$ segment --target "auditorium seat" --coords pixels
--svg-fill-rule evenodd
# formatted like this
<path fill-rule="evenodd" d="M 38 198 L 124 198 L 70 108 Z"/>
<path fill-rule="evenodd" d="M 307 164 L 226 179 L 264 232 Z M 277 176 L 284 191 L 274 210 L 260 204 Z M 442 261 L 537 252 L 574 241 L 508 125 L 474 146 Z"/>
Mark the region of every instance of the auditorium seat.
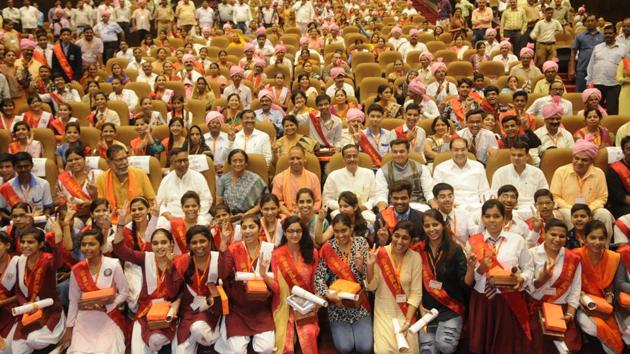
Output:
<path fill-rule="evenodd" d="M 327 169 L 327 173 L 329 174 L 333 171 L 343 168 L 347 165 L 346 164 L 342 156 L 341 152 L 336 152 L 331 158 L 328 164 Z M 365 168 L 372 169 L 374 166 L 372 161 L 368 154 L 361 152 L 359 154 L 359 160 L 358 165 Z"/>
<path fill-rule="evenodd" d="M 257 174 L 262 178 L 266 185 L 269 185 L 269 170 L 263 155 L 261 154 L 249 153 L 247 154 L 248 158 L 247 169 L 248 170 Z M 230 166 L 226 160 L 223 169 L 223 173 L 226 173 L 232 170 L 231 169 Z"/>
<path fill-rule="evenodd" d="M 305 168 L 309 171 L 315 174 L 321 182 L 321 168 L 320 163 L 317 157 L 313 154 L 307 152 L 306 155 Z M 280 173 L 285 170 L 289 167 L 289 162 L 288 153 L 279 157 L 279 158 L 276 164 L 276 174 Z"/>

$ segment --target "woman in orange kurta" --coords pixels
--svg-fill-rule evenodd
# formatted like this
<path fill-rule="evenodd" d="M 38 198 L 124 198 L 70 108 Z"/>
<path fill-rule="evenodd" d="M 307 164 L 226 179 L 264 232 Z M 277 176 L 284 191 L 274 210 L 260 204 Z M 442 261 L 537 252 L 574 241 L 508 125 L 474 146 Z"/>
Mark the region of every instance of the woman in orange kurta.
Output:
<path fill-rule="evenodd" d="M 582 273 L 582 296 L 586 295 L 595 301 L 602 301 L 612 306 L 613 302 L 613 293 L 614 277 L 620 262 L 620 255 L 607 249 L 608 237 L 605 225 L 601 221 L 593 220 L 586 225 L 584 232 L 586 236 L 585 245 L 577 250 L 581 257 Z M 582 309 L 578 311 L 576 319 L 583 332 L 600 339 L 605 352 L 610 353 L 621 353 L 623 349 L 621 334 L 615 318 L 612 314 L 603 314 L 597 311 L 586 311 Z"/>

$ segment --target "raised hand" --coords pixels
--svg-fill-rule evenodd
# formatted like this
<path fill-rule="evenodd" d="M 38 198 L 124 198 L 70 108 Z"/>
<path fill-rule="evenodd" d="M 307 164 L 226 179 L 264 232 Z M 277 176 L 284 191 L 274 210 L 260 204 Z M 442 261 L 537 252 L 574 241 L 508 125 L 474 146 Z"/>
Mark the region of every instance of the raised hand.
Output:
<path fill-rule="evenodd" d="M 375 243 L 372 248 L 372 249 L 369 250 L 367 257 L 367 265 L 369 266 L 373 266 L 376 262 L 377 255 L 378 251 L 377 245 Z"/>

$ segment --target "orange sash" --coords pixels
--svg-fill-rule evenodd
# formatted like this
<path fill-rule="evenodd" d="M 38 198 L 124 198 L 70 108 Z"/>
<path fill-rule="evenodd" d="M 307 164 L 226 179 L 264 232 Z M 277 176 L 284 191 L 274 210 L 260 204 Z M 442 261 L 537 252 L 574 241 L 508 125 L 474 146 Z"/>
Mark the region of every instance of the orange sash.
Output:
<path fill-rule="evenodd" d="M 530 328 L 529 311 L 522 292 L 513 292 L 503 291 L 499 294 L 503 296 L 507 304 L 527 336 L 530 341 L 532 340 Z M 497 260 L 494 249 L 489 246 L 484 240 L 483 234 L 480 233 L 472 236 L 469 238 L 469 242 L 475 255 L 479 261 L 482 261 L 484 255 L 492 255 L 492 264 L 490 268 L 499 267 L 503 269 L 503 267 Z"/>
<path fill-rule="evenodd" d="M 31 302 L 35 301 L 39 294 L 43 285 L 44 272 L 46 271 L 46 267 L 44 265 L 49 262 L 53 262 L 53 255 L 47 252 L 41 254 L 31 274 L 29 275 L 25 275 L 26 284 L 29 292 L 28 297 Z"/>
<path fill-rule="evenodd" d="M 320 119 L 317 115 L 316 111 L 309 113 L 309 117 L 314 128 L 323 143 L 324 147 L 330 147 L 332 146 L 328 141 L 322 129 L 322 124 Z"/>
<path fill-rule="evenodd" d="M 397 139 L 407 139 L 407 135 L 406 134 L 404 131 L 404 125 L 402 125 L 395 128 L 394 131 L 396 134 Z"/>
<path fill-rule="evenodd" d="M 575 251 L 581 256 L 582 272 L 582 290 L 588 294 L 600 297 L 605 298 L 604 289 L 610 287 L 613 282 L 616 271 L 620 261 L 620 254 L 608 250 L 604 250 L 604 254 L 599 264 L 593 265 L 590 260 L 586 247 L 581 247 Z M 623 349 L 623 344 L 619 328 L 614 316 L 607 316 L 603 318 L 596 315 L 589 316 L 597 326 L 597 337 L 605 344 L 616 352 L 621 353 Z"/>
<path fill-rule="evenodd" d="M 12 207 L 17 204 L 21 202 L 22 202 L 21 198 L 17 195 L 11 185 L 7 182 L 6 182 L 0 186 L 0 195 L 2 195 L 9 206 Z"/>
<path fill-rule="evenodd" d="M 186 234 L 187 230 L 186 225 L 184 219 L 180 218 L 177 218 L 170 221 L 171 231 L 172 235 L 180 250 L 183 255 L 188 252 L 187 244 L 186 239 Z"/>
<path fill-rule="evenodd" d="M 465 113 L 463 107 L 460 102 L 459 97 L 454 97 L 449 100 L 449 103 L 459 123 L 459 124 L 463 126 L 465 122 Z"/>
<path fill-rule="evenodd" d="M 48 65 L 47 61 L 43 53 L 39 51 L 35 50 L 33 52 L 33 58 L 37 61 L 41 63 L 43 65 Z"/>
<path fill-rule="evenodd" d="M 555 295 L 544 295 L 540 301 L 553 303 L 559 298 L 566 293 L 572 284 L 575 273 L 580 262 L 580 257 L 574 252 L 570 250 L 565 248 L 564 264 L 562 269 L 561 274 L 551 287 L 556 289 Z"/>
<path fill-rule="evenodd" d="M 114 189 L 113 176 L 113 171 L 109 169 L 106 176 L 106 183 L 104 193 L 105 193 L 105 197 L 108 201 L 110 206 L 117 208 L 119 207 L 117 203 Z M 128 173 L 128 179 L 127 200 L 131 200 L 140 194 L 139 186 L 134 174 L 130 170 Z M 117 222 L 118 214 L 112 216 L 112 222 Z"/>
<path fill-rule="evenodd" d="M 443 305 L 464 318 L 465 312 L 465 305 L 450 297 L 446 291 L 443 288 L 437 289 L 429 285 L 432 280 L 437 280 L 437 278 L 429 264 L 429 256 L 425 250 L 425 242 L 420 242 L 418 247 L 414 248 L 419 252 L 422 258 L 422 275 L 423 285 L 426 291 L 430 293 L 430 295 Z"/>
<path fill-rule="evenodd" d="M 623 63 L 625 71 L 627 76 L 630 76 L 630 57 L 627 57 L 623 59 Z"/>
<path fill-rule="evenodd" d="M 59 181 L 68 192 L 74 197 L 84 202 L 87 202 L 91 200 L 91 198 L 82 188 L 74 177 L 70 175 L 67 171 L 62 171 L 58 176 Z"/>
<path fill-rule="evenodd" d="M 376 148 L 371 144 L 364 132 L 360 132 L 358 144 L 360 146 L 361 150 L 365 152 L 369 155 L 373 162 L 376 167 L 381 167 L 382 158 L 380 154 Z"/>
<path fill-rule="evenodd" d="M 9 143 L 8 149 L 9 153 L 14 154 L 15 154 L 22 151 L 22 147 L 20 143 L 16 141 Z"/>
<path fill-rule="evenodd" d="M 229 250 L 233 257 L 236 271 L 243 272 L 252 272 L 251 266 L 249 263 L 249 256 L 245 246 L 243 242 L 239 242 L 229 246 Z"/>
<path fill-rule="evenodd" d="M 308 284 L 300 275 L 295 264 L 287 246 L 279 248 L 276 250 L 278 262 L 278 267 L 283 277 L 287 283 L 289 289 L 291 289 L 296 285 L 308 291 L 314 290 L 312 284 Z"/>
<path fill-rule="evenodd" d="M 404 296 L 406 300 L 406 297 L 406 295 L 400 281 L 399 277 L 396 272 L 393 265 L 390 257 L 384 247 L 381 247 L 377 254 L 376 261 L 379 266 L 381 270 L 382 275 L 385 282 L 392 294 L 395 299 L 399 296 Z M 402 302 L 397 302 L 401 311 L 404 316 L 406 316 L 408 308 L 408 305 L 406 301 Z"/>
<path fill-rule="evenodd" d="M 618 174 L 626 192 L 630 193 L 630 169 L 626 166 L 624 162 L 620 161 L 618 161 L 611 164 L 610 167 Z"/>
<path fill-rule="evenodd" d="M 51 120 L 50 125 L 50 126 L 54 131 L 55 135 L 63 135 L 65 131 L 65 127 L 63 121 L 60 119 L 62 118 L 58 118 Z"/>
<path fill-rule="evenodd" d="M 89 269 L 89 267 L 86 258 L 75 265 L 72 269 L 72 271 L 75 277 L 77 284 L 82 292 L 87 292 L 100 290 L 97 286 L 93 279 Z M 122 332 L 127 336 L 127 323 L 125 317 L 119 309 L 116 308 L 107 313 L 107 314 L 114 323 L 119 326 Z"/>
<path fill-rule="evenodd" d="M 361 282 L 357 280 L 348 264 L 343 261 L 330 245 L 329 243 L 325 243 L 320 250 L 320 254 L 324 261 L 328 266 L 331 271 L 337 276 L 337 278 L 358 283 L 361 284 Z M 368 312 L 371 312 L 371 307 L 367 298 L 367 296 L 361 296 L 362 301 L 361 304 Z M 363 287 L 361 291 L 362 292 L 364 291 Z"/>
<path fill-rule="evenodd" d="M 73 75 L 74 73 L 72 68 L 66 57 L 60 44 L 61 43 L 58 43 L 53 46 L 53 52 L 57 58 L 60 65 L 66 76 L 67 77 L 71 80 L 72 80 L 74 76 Z"/>
<path fill-rule="evenodd" d="M 381 215 L 386 224 L 387 228 L 388 229 L 390 233 L 392 233 L 398 221 L 396 217 L 395 212 L 393 207 L 389 207 L 381 211 Z"/>

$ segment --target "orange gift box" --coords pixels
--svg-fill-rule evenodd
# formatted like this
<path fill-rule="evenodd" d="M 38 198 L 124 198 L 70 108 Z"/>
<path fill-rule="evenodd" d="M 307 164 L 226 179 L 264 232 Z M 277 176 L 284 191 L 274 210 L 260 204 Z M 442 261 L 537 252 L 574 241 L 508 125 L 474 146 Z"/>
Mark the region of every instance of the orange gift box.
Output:
<path fill-rule="evenodd" d="M 620 306 L 626 309 L 630 309 L 630 294 L 624 292 L 620 292 L 619 299 Z"/>
<path fill-rule="evenodd" d="M 80 305 L 95 304 L 107 304 L 111 303 L 114 299 L 116 294 L 116 288 L 107 288 L 88 292 L 84 292 L 81 297 Z"/>
<path fill-rule="evenodd" d="M 361 285 L 358 283 L 351 281 L 341 279 L 337 279 L 339 280 L 334 281 L 329 288 L 329 290 L 354 294 L 357 294 L 361 289 Z"/>
<path fill-rule="evenodd" d="M 246 282 L 246 296 L 249 301 L 264 301 L 269 297 L 270 293 L 267 288 L 267 286 L 265 282 L 261 280 L 251 280 Z"/>
<path fill-rule="evenodd" d="M 229 315 L 229 303 L 227 295 L 224 290 L 222 285 L 209 285 L 210 296 L 214 299 L 214 303 L 213 307 L 217 313 L 225 315 Z"/>
<path fill-rule="evenodd" d="M 516 280 L 513 275 L 513 273 L 508 270 L 499 267 L 495 267 L 490 269 L 487 274 L 489 278 L 492 278 L 493 285 L 496 287 L 512 287 L 516 284 Z"/>
<path fill-rule="evenodd" d="M 22 315 L 21 324 L 22 322 L 23 327 L 27 327 L 35 325 L 42 325 L 43 323 L 43 318 L 44 316 L 43 309 L 37 309 L 37 310 L 31 313 L 26 313 Z"/>
<path fill-rule="evenodd" d="M 544 319 L 544 326 L 546 330 L 557 332 L 565 333 L 567 329 L 565 320 L 564 319 L 564 314 L 563 310 L 561 306 L 557 304 L 549 303 L 546 302 L 542 304 L 542 311 Z"/>
<path fill-rule="evenodd" d="M 161 302 L 156 302 L 151 305 L 149 310 L 147 314 L 147 321 L 165 321 L 171 306 L 170 302 L 166 301 L 159 301 Z"/>
<path fill-rule="evenodd" d="M 608 315 L 612 314 L 613 310 L 613 309 L 612 305 L 608 303 L 605 299 L 597 296 L 592 295 L 588 295 L 596 305 L 595 311 Z"/>

